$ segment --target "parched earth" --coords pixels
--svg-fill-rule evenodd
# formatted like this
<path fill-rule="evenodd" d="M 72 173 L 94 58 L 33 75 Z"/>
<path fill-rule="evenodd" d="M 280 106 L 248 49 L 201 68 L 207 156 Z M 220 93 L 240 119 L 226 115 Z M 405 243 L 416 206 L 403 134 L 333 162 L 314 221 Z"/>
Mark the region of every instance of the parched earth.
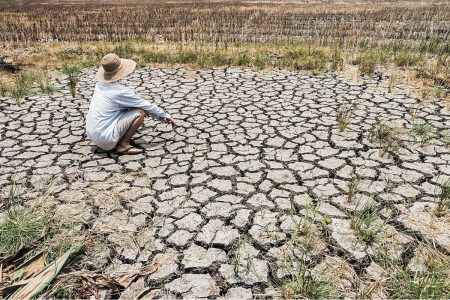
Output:
<path fill-rule="evenodd" d="M 448 137 L 450 133 L 450 113 L 445 104 L 436 102 L 420 103 L 398 87 L 395 94 L 377 92 L 378 81 L 352 83 L 334 75 L 310 76 L 295 72 L 273 71 L 262 73 L 239 69 L 220 69 L 197 71 L 180 69 L 140 69 L 123 81 L 144 96 L 163 106 L 179 120 L 176 129 L 147 118 L 136 142 L 147 151 L 141 155 L 119 157 L 99 150 L 85 137 L 84 122 L 94 84 L 92 69 L 84 73 L 75 99 L 69 95 L 65 79 L 58 82 L 61 92 L 48 96 L 30 96 L 18 107 L 12 99 L 2 98 L 0 102 L 0 184 L 6 189 L 12 178 L 27 184 L 30 196 L 46 182 L 53 181 L 52 198 L 48 200 L 55 208 L 56 217 L 62 221 L 85 224 L 84 228 L 103 236 L 107 242 L 91 253 L 90 267 L 110 275 L 137 270 L 156 261 L 157 271 L 136 281 L 122 293 L 122 298 L 133 298 L 146 287 L 163 289 L 165 294 L 179 296 L 245 298 L 261 295 L 279 295 L 281 285 L 299 270 L 300 262 L 306 262 L 313 274 L 318 274 L 334 285 L 339 292 L 353 298 L 369 283 L 383 280 L 386 271 L 373 259 L 383 250 L 396 258 L 412 260 L 419 243 L 433 243 L 443 255 L 450 253 L 450 221 L 448 212 L 438 217 L 434 213 L 442 185 L 450 176 Z M 383 230 L 369 246 L 360 239 L 351 226 L 352 214 L 364 204 L 371 203 L 380 209 Z M 401 128 L 403 145 L 383 156 L 379 144 L 368 137 L 379 123 Z M 418 122 L 428 123 L 430 138 L 422 145 L 410 129 Z M 337 119 L 338 111 L 356 104 L 348 127 L 341 132 Z"/>

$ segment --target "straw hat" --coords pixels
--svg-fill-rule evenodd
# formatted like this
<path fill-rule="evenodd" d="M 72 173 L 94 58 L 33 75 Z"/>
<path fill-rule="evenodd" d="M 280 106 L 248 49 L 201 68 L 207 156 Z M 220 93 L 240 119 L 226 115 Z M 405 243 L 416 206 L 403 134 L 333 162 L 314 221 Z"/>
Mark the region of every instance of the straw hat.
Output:
<path fill-rule="evenodd" d="M 135 61 L 128 59 L 121 59 L 115 53 L 110 53 L 106 55 L 101 59 L 101 65 L 97 73 L 96 77 L 100 82 L 110 83 L 121 79 L 134 71 L 136 65 Z"/>

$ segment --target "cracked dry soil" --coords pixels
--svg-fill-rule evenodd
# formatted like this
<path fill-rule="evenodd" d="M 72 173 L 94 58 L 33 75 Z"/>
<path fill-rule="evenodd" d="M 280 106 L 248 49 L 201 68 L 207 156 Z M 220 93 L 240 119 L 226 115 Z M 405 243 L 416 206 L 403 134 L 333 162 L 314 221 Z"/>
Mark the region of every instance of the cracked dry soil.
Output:
<path fill-rule="evenodd" d="M 143 155 L 119 157 L 100 151 L 85 139 L 84 120 L 93 90 L 93 70 L 85 71 L 78 86 L 78 94 L 74 99 L 69 95 L 65 80 L 57 81 L 61 91 L 53 95 L 28 97 L 19 108 L 11 98 L 2 98 L 0 102 L 0 185 L 6 189 L 11 178 L 28 183 L 30 195 L 50 176 L 55 183 L 51 200 L 60 221 L 88 223 L 89 228 L 105 236 L 109 243 L 94 254 L 93 267 L 112 274 L 133 270 L 156 261 L 160 268 L 145 280 L 141 278 L 123 292 L 123 299 L 145 286 L 165 289 L 165 293 L 176 296 L 247 298 L 261 294 L 278 295 L 273 283 L 288 276 L 296 267 L 286 268 L 286 260 L 297 255 L 292 239 L 299 223 L 310 208 L 310 198 L 316 205 L 316 211 L 311 218 L 315 241 L 307 256 L 312 269 L 334 278 L 339 289 L 349 297 L 355 297 L 361 285 L 378 280 L 381 267 L 372 261 L 378 250 L 386 249 L 395 257 L 412 257 L 417 247 L 416 239 L 434 243 L 443 254 L 448 255 L 450 248 L 450 224 L 448 214 L 438 219 L 430 213 L 437 200 L 442 179 L 450 177 L 450 152 L 441 138 L 450 133 L 450 114 L 445 104 L 436 102 L 420 104 L 399 87 L 395 94 L 374 91 L 380 82 L 368 80 L 352 83 L 332 74 L 314 77 L 295 72 L 273 71 L 262 73 L 241 69 L 188 70 L 187 69 L 139 69 L 123 81 L 126 85 L 134 86 L 140 94 L 165 108 L 178 119 L 176 130 L 149 118 L 140 130 L 137 143 L 147 150 Z M 431 139 L 423 147 L 410 136 L 404 138 L 405 145 L 392 154 L 380 156 L 380 147 L 367 137 L 377 124 L 386 122 L 408 131 L 412 127 L 413 119 L 430 124 L 433 129 Z M 381 215 L 387 223 L 384 232 L 369 246 L 358 240 L 350 225 L 350 218 L 358 203 L 371 201 L 383 208 Z M 356 108 L 346 129 L 339 131 L 337 116 L 340 107 L 355 103 Z M 349 184 L 359 177 L 358 192 L 348 201 Z M 325 231 L 322 225 L 324 216 L 328 218 Z"/>

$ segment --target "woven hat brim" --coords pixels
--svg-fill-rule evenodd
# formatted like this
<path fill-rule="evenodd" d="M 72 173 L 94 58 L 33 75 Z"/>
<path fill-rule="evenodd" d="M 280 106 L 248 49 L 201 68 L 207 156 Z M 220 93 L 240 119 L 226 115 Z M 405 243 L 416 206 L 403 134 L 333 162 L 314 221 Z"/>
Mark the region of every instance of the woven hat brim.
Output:
<path fill-rule="evenodd" d="M 122 63 L 121 67 L 117 69 L 118 70 L 112 73 L 105 73 L 104 67 L 100 66 L 98 71 L 96 75 L 97 80 L 98 80 L 105 83 L 110 83 L 121 79 L 133 72 L 136 66 L 136 62 L 130 59 L 121 59 Z"/>

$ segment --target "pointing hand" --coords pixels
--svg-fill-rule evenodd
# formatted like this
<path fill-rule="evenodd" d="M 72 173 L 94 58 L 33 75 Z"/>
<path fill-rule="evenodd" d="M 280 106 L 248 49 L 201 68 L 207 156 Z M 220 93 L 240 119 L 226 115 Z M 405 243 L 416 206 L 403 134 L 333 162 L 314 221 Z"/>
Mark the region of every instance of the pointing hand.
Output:
<path fill-rule="evenodd" d="M 166 122 L 170 124 L 171 124 L 171 125 L 173 129 L 176 125 L 176 123 L 173 117 L 169 117 L 171 118 L 166 118 Z"/>

